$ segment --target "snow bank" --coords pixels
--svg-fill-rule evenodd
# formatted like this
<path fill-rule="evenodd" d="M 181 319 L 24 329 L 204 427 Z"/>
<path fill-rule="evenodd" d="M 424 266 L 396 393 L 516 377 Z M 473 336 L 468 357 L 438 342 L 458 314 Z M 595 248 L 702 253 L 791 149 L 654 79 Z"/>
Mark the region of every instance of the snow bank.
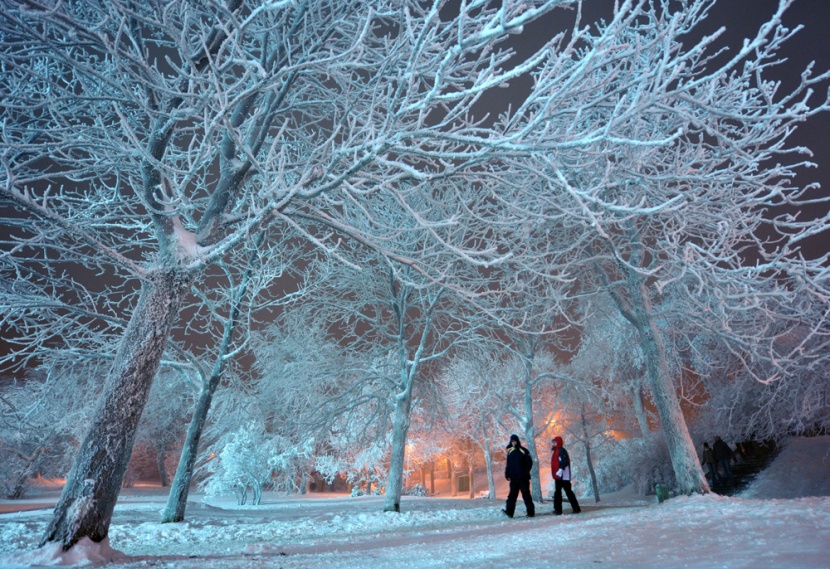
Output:
<path fill-rule="evenodd" d="M 82 538 L 78 543 L 67 551 L 63 551 L 60 544 L 51 544 L 32 551 L 13 554 L 4 558 L 0 556 L 0 566 L 9 568 L 16 567 L 49 566 L 73 566 L 77 567 L 102 565 L 115 562 L 124 562 L 129 559 L 121 552 L 115 550 L 110 547 L 108 538 L 99 543 L 94 542 L 88 538 Z"/>
<path fill-rule="evenodd" d="M 782 450 L 770 466 L 760 473 L 751 484 L 740 496 L 746 498 L 785 499 L 819 496 L 830 496 L 830 435 L 806 438 L 792 438 L 785 441 Z"/>

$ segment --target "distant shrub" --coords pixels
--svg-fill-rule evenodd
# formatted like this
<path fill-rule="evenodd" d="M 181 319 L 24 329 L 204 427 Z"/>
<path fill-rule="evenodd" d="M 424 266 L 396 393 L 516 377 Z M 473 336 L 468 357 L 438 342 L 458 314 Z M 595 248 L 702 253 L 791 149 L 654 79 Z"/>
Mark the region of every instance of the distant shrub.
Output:
<path fill-rule="evenodd" d="M 403 490 L 403 495 L 427 497 L 429 494 L 428 490 L 419 484 L 417 484 L 411 487 L 405 487 Z"/>

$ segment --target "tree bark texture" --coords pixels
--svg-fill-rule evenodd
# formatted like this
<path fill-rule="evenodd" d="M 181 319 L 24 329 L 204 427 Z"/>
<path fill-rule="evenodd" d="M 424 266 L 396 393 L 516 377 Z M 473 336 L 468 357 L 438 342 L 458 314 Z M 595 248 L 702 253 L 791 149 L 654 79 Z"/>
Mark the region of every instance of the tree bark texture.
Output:
<path fill-rule="evenodd" d="M 188 280 L 176 271 L 156 273 L 154 279 L 143 282 L 139 300 L 131 318 L 106 381 L 105 389 L 89 430 L 78 451 L 63 491 L 41 544 L 58 542 L 66 551 L 85 536 L 98 543 L 107 537 L 113 511 L 131 454 L 137 427 L 167 342 L 173 320 L 177 315 L 182 295 Z"/>

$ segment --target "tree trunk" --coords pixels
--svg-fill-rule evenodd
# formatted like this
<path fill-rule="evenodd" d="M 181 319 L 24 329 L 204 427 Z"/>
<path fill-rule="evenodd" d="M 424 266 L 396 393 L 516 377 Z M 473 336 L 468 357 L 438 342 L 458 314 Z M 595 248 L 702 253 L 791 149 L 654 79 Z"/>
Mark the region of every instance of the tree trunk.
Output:
<path fill-rule="evenodd" d="M 105 389 L 89 430 L 79 449 L 65 486 L 40 546 L 57 541 L 66 551 L 85 536 L 98 543 L 107 537 L 113 511 L 131 454 L 136 430 L 168 339 L 172 323 L 177 314 L 187 279 L 175 271 L 157 274 L 157 278 L 143 282 L 139 300 L 120 345 L 112 367 L 108 374 Z"/>
<path fill-rule="evenodd" d="M 493 469 L 493 465 L 491 449 L 489 439 L 485 439 L 485 460 L 487 472 L 489 493 L 489 500 L 496 500 L 496 493 Z"/>
<path fill-rule="evenodd" d="M 214 374 L 208 382 L 204 382 L 190 422 L 181 454 L 165 508 L 162 514 L 161 523 L 180 522 L 184 520 L 187 500 L 200 439 L 211 403 L 213 395 L 219 383 L 219 376 Z"/>
<path fill-rule="evenodd" d="M 451 496 L 453 497 L 457 496 L 457 488 L 458 486 L 455 465 L 450 462 L 451 467 L 450 476 L 450 482 Z"/>
<path fill-rule="evenodd" d="M 707 494 L 710 490 L 700 464 L 686 424 L 672 378 L 665 347 L 653 317 L 649 299 L 644 283 L 638 283 L 631 287 L 632 301 L 641 348 L 645 356 L 650 384 L 671 458 L 673 468 L 680 492 L 687 495 L 695 493 Z"/>
<path fill-rule="evenodd" d="M 40 446 L 32 456 L 20 458 L 25 460 L 25 466 L 20 471 L 11 490 L 6 496 L 7 499 L 19 499 L 23 497 L 28 487 L 28 480 L 33 474 L 40 457 L 46 447 Z"/>
<path fill-rule="evenodd" d="M 226 364 L 226 356 L 231 345 L 239 318 L 242 300 L 245 296 L 254 270 L 256 254 L 252 253 L 246 271 L 240 284 L 232 294 L 229 316 L 225 323 L 222 340 L 209 379 L 202 384 L 202 388 L 190 422 L 174 479 L 162 517 L 161 523 L 180 522 L 184 520 L 187 500 L 200 440 L 213 397 L 220 383 Z M 264 234 L 260 233 L 254 239 L 255 251 L 262 242 Z"/>
<path fill-rule="evenodd" d="M 397 397 L 394 416 L 392 444 L 389 473 L 385 494 L 384 512 L 399 512 L 402 492 L 406 442 L 410 423 L 410 414 L 412 393 L 410 388 L 407 388 Z"/>
<path fill-rule="evenodd" d="M 30 477 L 30 463 L 18 474 L 11 490 L 5 495 L 6 499 L 16 500 L 20 499 L 24 496 L 28 486 L 28 481 Z"/>
<path fill-rule="evenodd" d="M 638 384 L 633 387 L 632 397 L 634 405 L 635 413 L 643 437 L 646 437 L 650 433 L 644 407 L 642 386 Z"/>
<path fill-rule="evenodd" d="M 596 503 L 600 502 L 600 495 L 599 491 L 597 478 L 595 470 L 592 462 L 591 451 L 591 447 L 590 443 L 587 439 L 584 444 L 585 444 L 586 460 L 592 483 L 592 488 L 595 500 Z"/>
<path fill-rule="evenodd" d="M 472 454 L 468 462 L 469 489 L 469 498 L 472 499 L 475 497 L 474 488 L 474 464 L 472 458 Z"/>
<path fill-rule="evenodd" d="M 596 503 L 600 502 L 600 497 L 596 473 L 592 461 L 590 439 L 588 434 L 587 421 L 585 413 L 584 403 L 581 407 L 581 417 L 583 432 L 583 438 L 586 456 L 586 461 L 592 483 L 592 487 Z"/>
<path fill-rule="evenodd" d="M 527 447 L 533 460 L 533 464 L 531 474 L 531 493 L 535 502 L 543 502 L 543 495 L 541 485 L 540 473 L 541 473 L 535 439 L 534 417 L 532 391 L 532 385 L 528 379 L 526 382 L 524 403 L 525 411 L 524 433 L 525 433 Z"/>
<path fill-rule="evenodd" d="M 167 487 L 169 484 L 166 467 L 166 451 L 165 446 L 160 446 L 156 448 L 156 462 L 160 477 L 160 481 L 161 487 Z"/>
<path fill-rule="evenodd" d="M 430 464 L 430 495 L 434 495 L 435 493 L 435 467 L 434 462 Z"/>

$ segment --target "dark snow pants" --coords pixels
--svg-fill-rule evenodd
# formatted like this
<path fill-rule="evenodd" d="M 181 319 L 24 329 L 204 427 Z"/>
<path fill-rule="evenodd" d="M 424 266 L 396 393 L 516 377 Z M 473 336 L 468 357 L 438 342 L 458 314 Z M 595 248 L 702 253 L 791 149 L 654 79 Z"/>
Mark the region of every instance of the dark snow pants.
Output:
<path fill-rule="evenodd" d="M 509 480 L 509 492 L 506 503 L 505 512 L 508 516 L 513 517 L 518 496 L 520 492 L 526 508 L 528 517 L 535 517 L 535 506 L 532 499 L 530 488 L 530 478 L 520 480 Z"/>
<path fill-rule="evenodd" d="M 575 495 L 572 490 L 571 481 L 567 481 L 558 479 L 554 479 L 555 484 L 554 497 L 554 513 L 558 515 L 562 513 L 563 504 L 562 497 L 562 491 L 564 491 L 574 513 L 579 513 L 581 510 Z"/>

